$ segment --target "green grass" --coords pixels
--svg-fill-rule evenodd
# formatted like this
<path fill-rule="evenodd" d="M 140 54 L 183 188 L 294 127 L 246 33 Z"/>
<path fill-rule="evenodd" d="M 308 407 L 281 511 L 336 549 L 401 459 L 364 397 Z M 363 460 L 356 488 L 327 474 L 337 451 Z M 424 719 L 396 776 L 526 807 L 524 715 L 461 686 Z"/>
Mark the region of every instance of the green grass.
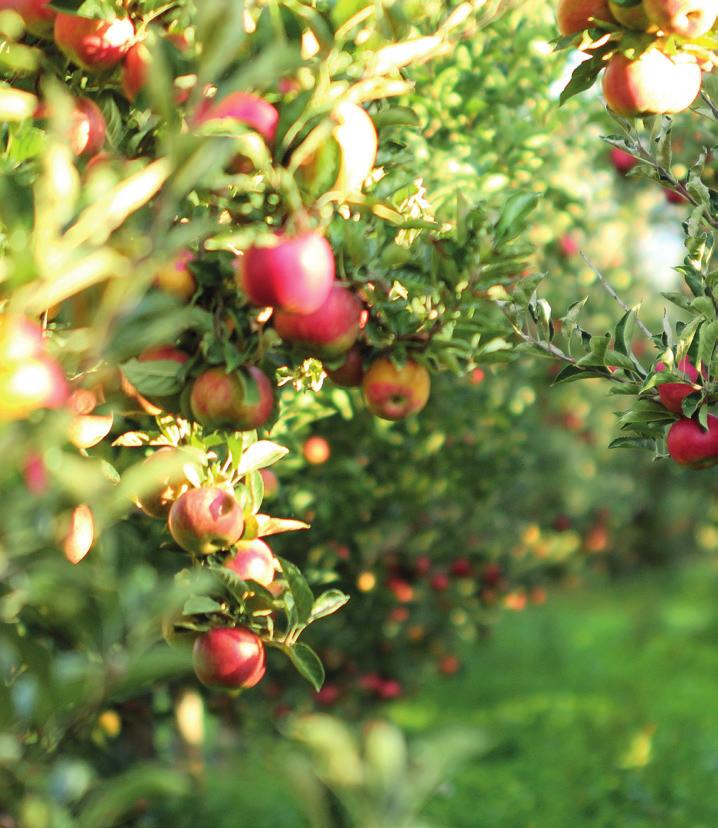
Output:
<path fill-rule="evenodd" d="M 394 708 L 393 719 L 411 730 L 456 722 L 482 726 L 496 740 L 493 751 L 464 770 L 429 807 L 435 820 L 453 828 L 561 828 L 565 826 L 713 828 L 718 825 L 718 799 L 715 794 L 718 765 L 718 613 L 715 573 L 705 567 L 666 572 L 614 587 L 559 596 L 544 607 L 505 617 L 489 645 L 475 652 L 464 675 L 426 688 L 422 697 Z"/>
<path fill-rule="evenodd" d="M 647 575 L 621 584 L 556 595 L 543 607 L 503 615 L 493 639 L 465 653 L 466 670 L 451 679 L 435 679 L 414 698 L 387 706 L 384 712 L 413 736 L 451 725 L 472 726 L 488 734 L 492 748 L 446 783 L 432 800 L 426 814 L 433 824 L 455 828 L 714 828 L 718 823 L 718 630 L 717 572 L 705 565 Z M 235 760 L 210 777 L 208 788 L 191 803 L 185 803 L 171 822 L 178 828 L 195 825 L 299 828 L 309 824 L 299 815 L 291 785 L 275 760 L 288 746 L 263 740 L 235 753 Z"/>

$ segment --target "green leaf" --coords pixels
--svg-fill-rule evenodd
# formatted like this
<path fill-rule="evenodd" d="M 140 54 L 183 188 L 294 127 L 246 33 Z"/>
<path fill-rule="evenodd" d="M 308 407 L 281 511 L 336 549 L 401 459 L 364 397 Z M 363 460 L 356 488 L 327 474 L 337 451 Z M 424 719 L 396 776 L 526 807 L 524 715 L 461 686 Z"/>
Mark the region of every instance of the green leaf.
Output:
<path fill-rule="evenodd" d="M 260 440 L 248 448 L 244 453 L 239 464 L 238 473 L 242 475 L 247 473 L 253 471 L 271 466 L 289 453 L 289 449 L 276 443 L 265 440 Z"/>
<path fill-rule="evenodd" d="M 217 611 L 221 609 L 220 604 L 216 601 L 208 596 L 191 596 L 185 603 L 182 610 L 183 615 L 209 614 Z"/>
<path fill-rule="evenodd" d="M 495 228 L 495 242 L 497 246 L 503 242 L 516 237 L 524 227 L 523 221 L 536 206 L 538 202 L 538 195 L 534 193 L 512 193 L 504 204 L 501 214 Z"/>
<path fill-rule="evenodd" d="M 562 105 L 568 100 L 575 95 L 588 89 L 592 86 L 601 70 L 604 68 L 604 61 L 600 59 L 600 55 L 596 55 L 588 60 L 582 62 L 574 71 L 568 84 L 561 93 L 558 105 Z"/>
<path fill-rule="evenodd" d="M 278 559 L 290 590 L 294 600 L 298 623 L 305 626 L 308 623 L 314 603 L 314 596 L 304 576 L 298 567 L 286 559 L 279 557 Z"/>
<path fill-rule="evenodd" d="M 172 360 L 150 360 L 142 362 L 136 359 L 132 359 L 120 366 L 125 377 L 141 394 L 151 396 L 169 396 L 180 392 L 184 385 L 184 376 L 185 368 L 182 364 Z"/>
<path fill-rule="evenodd" d="M 310 623 L 334 613 L 343 607 L 349 600 L 349 596 L 336 589 L 332 589 L 324 592 L 316 599 L 312 608 L 310 618 Z"/>
<path fill-rule="evenodd" d="M 325 672 L 322 662 L 312 648 L 302 643 L 298 643 L 286 650 L 288 656 L 299 673 L 304 678 L 313 686 L 316 691 L 320 691 L 325 679 Z"/>

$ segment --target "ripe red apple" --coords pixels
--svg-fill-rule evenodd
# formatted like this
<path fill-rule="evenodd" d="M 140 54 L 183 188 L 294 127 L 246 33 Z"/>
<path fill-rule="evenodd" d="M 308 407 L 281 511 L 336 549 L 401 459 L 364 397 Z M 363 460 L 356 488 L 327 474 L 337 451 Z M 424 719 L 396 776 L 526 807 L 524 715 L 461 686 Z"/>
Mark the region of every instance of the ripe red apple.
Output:
<path fill-rule="evenodd" d="M 303 446 L 303 455 L 306 461 L 312 465 L 321 465 L 328 461 L 331 455 L 331 448 L 329 442 L 323 437 L 315 435 L 307 439 Z"/>
<path fill-rule="evenodd" d="M 363 361 L 361 349 L 355 345 L 347 352 L 343 363 L 338 367 L 334 369 L 325 368 L 328 377 L 336 384 L 343 387 L 359 387 L 362 383 L 364 372 Z"/>
<path fill-rule="evenodd" d="M 292 343 L 308 351 L 315 356 L 329 359 L 337 357 L 349 350 L 354 344 L 359 334 L 362 305 L 357 296 L 345 287 L 334 284 L 322 305 L 311 314 L 292 314 L 282 310 L 277 310 L 274 315 L 274 325 L 277 332 L 284 341 Z"/>
<path fill-rule="evenodd" d="M 689 383 L 673 382 L 662 384 L 658 386 L 658 393 L 661 403 L 669 410 L 675 413 L 682 414 L 682 401 L 695 390 Z M 691 383 L 696 383 L 699 375 L 695 367 L 688 358 L 685 358 L 678 363 L 678 370 L 683 372 L 689 379 Z M 656 367 L 657 371 L 661 372 L 665 370 L 665 365 L 659 362 Z"/>
<path fill-rule="evenodd" d="M 668 188 L 664 188 L 665 197 L 668 202 L 672 204 L 686 204 L 690 200 L 680 193 Z"/>
<path fill-rule="evenodd" d="M 241 541 L 235 545 L 233 555 L 225 562 L 225 566 L 233 571 L 243 580 L 251 580 L 266 587 L 271 584 L 275 576 L 275 559 L 269 546 L 260 539 Z"/>
<path fill-rule="evenodd" d="M 469 577 L 472 573 L 472 565 L 470 560 L 462 557 L 463 558 L 458 558 L 453 561 L 450 568 L 451 574 L 457 577 Z"/>
<path fill-rule="evenodd" d="M 135 33 L 134 26 L 129 18 L 116 18 L 112 20 L 89 19 L 69 14 L 57 13 L 54 26 L 54 39 L 57 46 L 75 64 L 88 71 L 99 72 L 110 70 L 120 62 L 130 47 Z"/>
<path fill-rule="evenodd" d="M 48 7 L 52 0 L 0 0 L 0 11 L 9 10 L 16 11 L 22 18 L 28 31 L 37 36 L 44 37 L 51 37 L 56 12 Z"/>
<path fill-rule="evenodd" d="M 193 646 L 193 661 L 195 672 L 201 683 L 210 688 L 227 689 L 249 688 L 255 686 L 265 675 L 265 652 L 262 640 L 248 628 L 215 628 L 197 637 Z"/>
<path fill-rule="evenodd" d="M 231 119 L 246 125 L 260 134 L 269 146 L 273 145 L 276 135 L 279 119 L 279 113 L 273 105 L 255 94 L 243 92 L 234 92 L 216 102 L 205 100 L 198 111 L 195 121 L 198 125 L 216 120 Z"/>
<path fill-rule="evenodd" d="M 704 431 L 696 420 L 683 418 L 674 423 L 669 430 L 667 440 L 667 446 L 669 454 L 676 463 L 698 469 L 711 466 L 718 462 L 718 417 L 709 414 L 708 421 L 708 430 Z"/>
<path fill-rule="evenodd" d="M 421 411 L 428 401 L 430 394 L 430 377 L 426 367 L 410 359 L 401 367 L 396 367 L 386 356 L 376 360 L 370 367 L 364 376 L 363 389 L 369 411 L 380 418 L 391 420 L 398 420 Z"/>
<path fill-rule="evenodd" d="M 489 563 L 484 568 L 481 574 L 481 580 L 483 585 L 490 588 L 497 586 L 501 580 L 502 576 L 502 569 L 497 563 Z"/>
<path fill-rule="evenodd" d="M 713 26 L 718 15 L 718 0 L 643 0 L 643 5 L 648 19 L 657 26 L 665 35 L 676 35 L 689 40 L 699 37 L 709 31 Z"/>
<path fill-rule="evenodd" d="M 175 296 L 182 301 L 187 302 L 192 298 L 197 288 L 196 281 L 189 267 L 190 262 L 195 258 L 193 253 L 189 250 L 183 250 L 171 261 L 159 269 L 154 277 L 153 284 L 159 289 Z"/>
<path fill-rule="evenodd" d="M 461 666 L 460 660 L 454 655 L 449 654 L 441 657 L 438 664 L 439 670 L 443 675 L 453 675 L 457 673 Z"/>
<path fill-rule="evenodd" d="M 590 18 L 611 22 L 613 18 L 607 0 L 559 0 L 557 11 L 557 21 L 559 32 L 564 36 L 577 33 L 592 26 Z"/>
<path fill-rule="evenodd" d="M 476 385 L 480 384 L 484 381 L 485 377 L 485 372 L 480 368 L 478 367 L 473 369 L 470 375 L 469 381 L 472 385 Z"/>
<path fill-rule="evenodd" d="M 45 355 L 45 343 L 42 327 L 36 322 L 25 317 L 4 314 L 0 316 L 0 366 L 7 367 L 7 363 L 42 357 Z"/>
<path fill-rule="evenodd" d="M 421 555 L 416 558 L 415 563 L 415 571 L 418 576 L 424 576 L 428 574 L 431 568 L 431 558 L 427 555 Z"/>
<path fill-rule="evenodd" d="M 616 171 L 623 175 L 624 175 L 634 167 L 638 162 L 636 158 L 635 158 L 627 152 L 617 147 L 612 147 L 610 151 L 610 160 Z"/>
<path fill-rule="evenodd" d="M 165 446 L 161 448 L 148 457 L 143 464 L 147 477 L 157 482 L 151 490 L 139 496 L 135 500 L 136 505 L 148 516 L 158 519 L 166 519 L 174 502 L 183 494 L 189 490 L 191 485 L 180 464 L 191 462 L 191 458 L 179 449 Z"/>
<path fill-rule="evenodd" d="M 450 582 L 447 574 L 443 572 L 440 572 L 433 575 L 430 580 L 430 585 L 433 590 L 439 592 L 445 591 L 450 587 Z"/>
<path fill-rule="evenodd" d="M 335 277 L 335 266 L 333 252 L 327 240 L 317 233 L 310 232 L 294 237 L 278 235 L 276 245 L 268 247 L 255 246 L 248 249 L 238 261 L 237 280 L 251 302 L 256 305 L 274 307 L 295 314 L 312 314 L 327 300 Z"/>
<path fill-rule="evenodd" d="M 562 255 L 567 258 L 574 256 L 580 251 L 580 246 L 578 241 L 575 236 L 567 233 L 560 237 L 558 244 L 559 244 L 559 250 Z"/>
<path fill-rule="evenodd" d="M 608 1 L 609 8 L 613 17 L 617 21 L 624 27 L 632 30 L 645 32 L 650 27 L 650 22 L 646 14 L 644 7 L 644 3 L 640 1 L 637 5 L 629 6 L 621 6 L 611 0 Z"/>
<path fill-rule="evenodd" d="M 0 367 L 0 422 L 25 419 L 34 411 L 45 408 L 60 408 L 65 402 L 68 395 L 68 385 L 62 369 L 55 360 L 45 356 L 7 363 Z"/>
<path fill-rule="evenodd" d="M 603 79 L 603 93 L 607 106 L 617 114 L 627 117 L 657 114 L 668 114 L 680 112 L 691 105 L 700 91 L 702 77 L 700 68 L 693 57 L 685 53 L 670 57 L 654 48 L 641 54 L 637 60 L 629 60 L 623 53 L 617 53 L 609 60 Z"/>
<path fill-rule="evenodd" d="M 243 513 L 234 496 L 227 491 L 216 487 L 203 487 L 189 490 L 180 496 L 171 506 L 168 521 L 168 528 L 176 543 L 185 550 L 196 555 L 208 555 L 234 545 L 241 536 L 244 525 Z"/>
<path fill-rule="evenodd" d="M 413 588 L 409 582 L 400 577 L 391 577 L 387 579 L 386 586 L 394 595 L 397 600 L 401 603 L 407 603 L 412 601 L 414 597 L 414 593 Z"/>
<path fill-rule="evenodd" d="M 260 474 L 262 478 L 264 486 L 264 495 L 266 499 L 271 499 L 277 496 L 280 486 L 277 475 L 271 469 L 261 469 Z"/>
<path fill-rule="evenodd" d="M 261 370 L 253 366 L 249 366 L 229 374 L 222 368 L 209 368 L 196 379 L 191 391 L 190 404 L 192 414 L 199 423 L 208 428 L 229 428 L 240 431 L 257 429 L 271 417 L 274 406 L 274 393 L 272 383 Z"/>
<path fill-rule="evenodd" d="M 26 487 L 30 493 L 36 496 L 41 496 L 49 489 L 50 482 L 47 468 L 42 454 L 35 451 L 30 451 L 26 456 L 23 465 L 23 477 Z"/>
<path fill-rule="evenodd" d="M 139 42 L 130 47 L 124 59 L 122 70 L 122 79 L 121 84 L 123 93 L 130 102 L 134 102 L 147 83 L 151 66 L 151 55 L 145 43 Z"/>
<path fill-rule="evenodd" d="M 399 681 L 395 679 L 387 679 L 382 681 L 377 691 L 377 695 L 382 699 L 386 700 L 390 700 L 398 698 L 403 694 L 403 688 Z"/>
<path fill-rule="evenodd" d="M 106 133 L 106 123 L 103 113 L 94 102 L 87 98 L 78 98 L 76 102 L 72 126 L 70 132 L 70 145 L 76 156 L 96 155 L 104 146 Z"/>
<path fill-rule="evenodd" d="M 314 697 L 317 703 L 323 706 L 333 706 L 338 701 L 341 696 L 341 691 L 335 684 L 327 683 L 320 690 L 315 693 Z"/>

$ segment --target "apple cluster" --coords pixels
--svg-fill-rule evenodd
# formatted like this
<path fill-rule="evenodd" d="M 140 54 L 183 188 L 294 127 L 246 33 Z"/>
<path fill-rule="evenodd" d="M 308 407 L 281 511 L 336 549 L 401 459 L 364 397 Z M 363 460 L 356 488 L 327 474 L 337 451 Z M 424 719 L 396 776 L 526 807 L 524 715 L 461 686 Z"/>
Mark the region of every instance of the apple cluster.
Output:
<path fill-rule="evenodd" d="M 558 0 L 557 17 L 559 32 L 570 42 L 574 42 L 577 35 L 589 30 L 588 38 L 582 37 L 579 46 L 591 56 L 589 65 L 594 75 L 605 68 L 602 85 L 605 103 L 612 112 L 627 118 L 680 112 L 690 107 L 700 93 L 702 82 L 702 69 L 712 69 L 712 54 L 701 40 L 713 29 L 718 15 L 718 3 L 713 0 L 639 0 L 632 2 L 615 0 Z M 588 70 L 583 66 L 580 76 L 585 77 Z"/>

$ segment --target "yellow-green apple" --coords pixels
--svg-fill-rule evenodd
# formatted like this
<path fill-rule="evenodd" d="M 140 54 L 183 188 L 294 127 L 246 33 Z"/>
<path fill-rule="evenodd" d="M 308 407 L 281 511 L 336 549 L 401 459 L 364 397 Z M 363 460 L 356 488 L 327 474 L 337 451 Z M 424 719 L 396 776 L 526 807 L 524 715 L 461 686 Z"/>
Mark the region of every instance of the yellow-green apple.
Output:
<path fill-rule="evenodd" d="M 316 232 L 308 232 L 294 237 L 278 235 L 275 244 L 270 246 L 252 246 L 240 257 L 237 264 L 237 281 L 251 302 L 259 306 L 269 306 L 296 314 L 312 314 L 327 300 L 336 276 L 333 251 L 325 238 Z"/>
<path fill-rule="evenodd" d="M 667 447 L 669 455 L 676 463 L 698 469 L 708 467 L 718 463 L 718 416 L 708 415 L 708 427 L 705 431 L 696 420 L 685 418 L 680 419 L 670 427 L 667 438 Z"/>
<path fill-rule="evenodd" d="M 244 580 L 251 580 L 265 587 L 269 586 L 275 578 L 275 559 L 269 546 L 259 538 L 254 540 L 239 541 L 235 546 L 231 557 L 223 564 Z"/>
<path fill-rule="evenodd" d="M 93 513 L 87 504 L 79 504 L 71 513 L 60 520 L 63 527 L 61 543 L 64 555 L 70 563 L 77 564 L 87 555 L 93 544 L 95 536 L 95 530 Z"/>
<path fill-rule="evenodd" d="M 320 465 L 327 462 L 331 455 L 331 449 L 328 441 L 323 437 L 316 435 L 308 438 L 305 442 L 302 449 L 305 460 L 312 465 Z"/>
<path fill-rule="evenodd" d="M 262 640 L 252 631 L 243 627 L 236 628 L 215 628 L 197 637 L 193 646 L 193 662 L 196 675 L 202 684 L 210 688 L 233 690 L 253 687 L 261 680 L 265 672 L 265 652 Z"/>
<path fill-rule="evenodd" d="M 56 44 L 69 60 L 85 70 L 93 72 L 102 72 L 114 68 L 122 59 L 132 44 L 135 33 L 134 25 L 129 18 L 117 18 L 110 20 L 92 19 L 70 14 L 58 13 L 54 25 L 54 39 Z"/>
<path fill-rule="evenodd" d="M 209 555 L 232 546 L 240 539 L 244 525 L 242 509 L 233 495 L 225 489 L 214 487 L 202 487 L 188 490 L 176 499 L 170 509 L 168 519 L 168 528 L 175 542 L 186 551 L 196 555 Z"/>
<path fill-rule="evenodd" d="M 700 91 L 702 77 L 700 69 L 694 57 L 685 53 L 669 57 L 655 47 L 644 52 L 635 60 L 631 60 L 621 53 L 616 53 L 609 61 L 603 79 L 603 93 L 608 108 L 623 117 L 677 113 L 689 107 Z"/>
<path fill-rule="evenodd" d="M 626 28 L 636 31 L 645 31 L 649 28 L 651 24 L 648 18 L 642 1 L 630 6 L 622 6 L 612 0 L 609 0 L 609 8 L 613 18 Z"/>
<path fill-rule="evenodd" d="M 130 102 L 134 102 L 137 97 L 144 88 L 149 76 L 151 61 L 151 54 L 145 43 L 141 41 L 132 45 L 128 50 L 123 61 L 121 83 L 123 93 Z"/>
<path fill-rule="evenodd" d="M 349 350 L 354 344 L 359 334 L 362 304 L 358 297 L 348 289 L 335 283 L 323 304 L 311 314 L 294 314 L 278 309 L 274 315 L 274 326 L 280 337 L 286 342 L 292 343 L 315 356 L 327 359 L 335 358 Z"/>
<path fill-rule="evenodd" d="M 694 39 L 708 32 L 713 26 L 718 15 L 718 0 L 644 0 L 645 11 L 649 20 L 657 26 L 665 35 L 676 35 L 688 39 Z"/>
<path fill-rule="evenodd" d="M 192 465 L 191 457 L 180 449 L 166 446 L 161 448 L 148 457 L 143 463 L 142 467 L 145 472 L 145 481 L 151 482 L 151 488 L 134 498 L 136 505 L 147 515 L 156 519 L 167 519 L 172 505 L 179 497 L 190 489 L 191 485 L 184 470 L 185 465 Z"/>
<path fill-rule="evenodd" d="M 37 36 L 44 37 L 51 37 L 56 12 L 48 6 L 52 0 L 0 0 L 0 11 L 9 10 L 15 11 L 21 16 L 28 31 Z"/>
<path fill-rule="evenodd" d="M 664 407 L 673 412 L 678 414 L 682 413 L 682 403 L 685 398 L 695 391 L 691 384 L 680 382 L 669 382 L 658 385 L 658 392 L 659 398 Z M 678 370 L 687 376 L 691 383 L 696 383 L 699 375 L 694 365 L 688 358 L 684 358 L 678 364 Z M 664 363 L 659 362 L 656 367 L 657 372 L 661 372 L 665 371 L 665 367 Z"/>
<path fill-rule="evenodd" d="M 369 411 L 379 417 L 390 420 L 398 420 L 421 411 L 428 401 L 430 394 L 430 377 L 426 367 L 410 359 L 400 368 L 384 356 L 376 360 L 364 375 L 363 388 L 365 398 Z"/>
<path fill-rule="evenodd" d="M 154 286 L 163 291 L 173 295 L 185 302 L 191 299 L 197 288 L 196 281 L 189 266 L 195 257 L 191 250 L 183 250 L 167 264 L 163 266 L 156 272 L 153 282 Z"/>
<path fill-rule="evenodd" d="M 219 367 L 208 369 L 195 380 L 190 397 L 190 405 L 193 416 L 202 425 L 209 428 L 229 428 L 239 431 L 255 429 L 262 425 L 271 417 L 274 406 L 274 392 L 271 382 L 261 370 L 252 365 L 230 373 Z"/>
<path fill-rule="evenodd" d="M 376 129 L 371 118 L 361 106 L 350 102 L 343 102 L 333 109 L 331 116 L 335 123 L 331 138 L 301 165 L 299 171 L 300 178 L 312 191 L 323 184 L 325 191 L 329 189 L 345 193 L 360 191 L 363 183 L 373 169 L 376 159 L 378 147 L 378 139 Z M 324 175 L 325 169 L 333 176 L 327 180 Z"/>
<path fill-rule="evenodd" d="M 361 349 L 357 346 L 353 346 L 347 353 L 342 364 L 336 368 L 332 369 L 325 367 L 325 370 L 328 376 L 334 383 L 343 387 L 359 387 L 362 383 L 364 372 L 363 361 Z"/>
<path fill-rule="evenodd" d="M 560 33 L 565 36 L 574 34 L 591 27 L 591 18 L 609 22 L 613 19 L 608 4 L 607 0 L 559 0 L 557 11 L 557 22 Z"/>

